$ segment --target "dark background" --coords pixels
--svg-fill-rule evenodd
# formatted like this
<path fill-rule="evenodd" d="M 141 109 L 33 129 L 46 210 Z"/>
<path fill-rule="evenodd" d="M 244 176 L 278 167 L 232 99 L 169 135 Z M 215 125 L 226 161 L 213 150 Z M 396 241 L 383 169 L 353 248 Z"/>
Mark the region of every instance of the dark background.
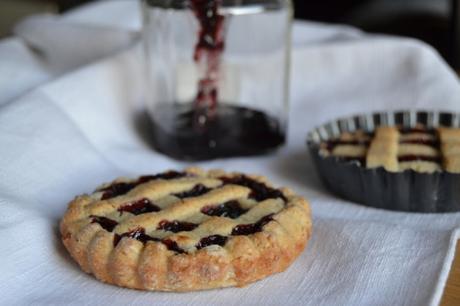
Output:
<path fill-rule="evenodd" d="M 458 26 L 458 18 L 460 18 L 460 11 L 458 6 L 459 0 L 326 0 L 316 1 L 300 0 L 295 2 L 295 12 L 296 18 L 313 20 L 334 23 L 340 23 L 349 24 L 360 28 L 368 32 L 414 37 L 422 40 L 434 46 L 449 63 L 453 67 L 460 70 L 458 45 L 460 37 Z"/>
<path fill-rule="evenodd" d="M 435 47 L 453 68 L 460 71 L 460 51 L 459 44 L 460 36 L 459 25 L 457 21 L 460 17 L 459 0 L 293 0 L 295 8 L 295 18 L 332 23 L 343 23 L 358 27 L 369 32 L 415 37 L 424 41 Z M 64 12 L 84 3 L 89 3 L 93 0 L 0 0 L 0 37 L 10 35 L 12 26 L 21 18 L 31 14 L 43 12 Z"/>

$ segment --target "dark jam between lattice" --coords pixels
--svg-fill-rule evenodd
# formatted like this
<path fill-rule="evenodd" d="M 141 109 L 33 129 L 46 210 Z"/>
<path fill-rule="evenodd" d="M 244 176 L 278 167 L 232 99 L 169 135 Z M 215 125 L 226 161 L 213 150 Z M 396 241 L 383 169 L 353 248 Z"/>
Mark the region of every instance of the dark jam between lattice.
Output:
<path fill-rule="evenodd" d="M 220 177 L 224 184 L 233 184 L 243 186 L 251 189 L 249 197 L 258 201 L 263 201 L 267 199 L 273 199 L 280 198 L 286 202 L 287 200 L 283 193 L 280 190 L 272 188 L 262 183 L 243 175 L 239 176 L 231 177 Z"/>
<path fill-rule="evenodd" d="M 236 219 L 237 218 L 248 211 L 247 209 L 243 209 L 240 204 L 236 201 L 229 201 L 225 203 L 218 205 L 212 205 L 203 207 L 201 210 L 202 213 L 210 216 L 214 216 L 227 217 L 232 219 Z"/>
<path fill-rule="evenodd" d="M 422 161 L 431 162 L 440 164 L 442 161 L 441 157 L 437 156 L 433 156 L 415 155 L 404 155 L 398 157 L 398 162 L 403 162 Z"/>
<path fill-rule="evenodd" d="M 206 237 L 202 238 L 196 246 L 197 249 L 199 249 L 212 245 L 217 245 L 224 246 L 228 239 L 229 238 L 224 236 L 218 235 L 213 235 Z"/>
<path fill-rule="evenodd" d="M 117 210 L 122 214 L 124 212 L 129 212 L 135 215 L 137 215 L 152 212 L 157 212 L 161 210 L 159 207 L 151 203 L 148 199 L 144 198 L 143 199 L 133 202 L 124 205 Z"/>
<path fill-rule="evenodd" d="M 109 199 L 117 196 L 126 194 L 137 186 L 152 180 L 160 179 L 164 179 L 166 180 L 180 178 L 188 175 L 183 172 L 169 171 L 161 174 L 146 176 L 141 176 L 137 181 L 126 183 L 127 182 L 114 183 L 104 188 L 97 190 L 103 192 L 101 200 Z"/>
<path fill-rule="evenodd" d="M 101 227 L 107 231 L 111 232 L 118 224 L 118 222 L 114 220 L 110 219 L 106 217 L 98 216 L 90 216 L 91 218 L 91 223 L 98 223 Z"/>
<path fill-rule="evenodd" d="M 201 184 L 197 184 L 193 189 L 179 193 L 174 194 L 174 196 L 179 198 L 182 199 L 190 197 L 197 197 L 202 195 L 210 191 L 212 189 L 210 189 L 205 186 Z"/>
<path fill-rule="evenodd" d="M 275 214 L 270 214 L 268 215 L 263 217 L 258 221 L 256 223 L 248 224 L 236 225 L 238 226 L 234 227 L 231 234 L 234 236 L 241 235 L 248 235 L 260 232 L 262 231 L 264 226 L 268 223 L 273 220 L 273 215 Z"/>
<path fill-rule="evenodd" d="M 191 231 L 196 228 L 198 224 L 182 221 L 177 221 L 179 220 L 170 221 L 164 220 L 159 223 L 159 224 L 157 228 L 159 230 L 163 230 L 173 232 L 175 233 L 183 231 Z"/>

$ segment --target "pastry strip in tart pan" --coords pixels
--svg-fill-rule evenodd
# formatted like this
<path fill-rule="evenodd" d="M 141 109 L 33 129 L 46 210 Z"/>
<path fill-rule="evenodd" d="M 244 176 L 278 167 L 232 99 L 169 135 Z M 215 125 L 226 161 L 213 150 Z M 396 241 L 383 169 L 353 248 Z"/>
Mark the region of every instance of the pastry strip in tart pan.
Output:
<path fill-rule="evenodd" d="M 432 130 L 441 127 L 460 127 L 460 114 L 431 111 L 398 111 L 396 112 L 383 112 L 364 115 L 359 115 L 330 122 L 315 129 L 308 134 L 307 143 L 311 155 L 318 173 L 325 186 L 332 192 L 342 198 L 367 206 L 384 209 L 398 211 L 430 213 L 455 212 L 460 210 L 460 173 L 454 173 L 444 170 L 438 170 L 431 173 L 418 172 L 411 169 L 398 172 L 392 169 L 391 163 L 373 168 L 366 168 L 356 159 L 348 161 L 335 156 L 322 154 L 319 144 L 336 139 L 344 132 L 354 132 L 358 130 L 362 130 L 367 133 L 374 133 L 379 126 L 397 126 L 404 130 L 416 129 L 420 125 Z"/>

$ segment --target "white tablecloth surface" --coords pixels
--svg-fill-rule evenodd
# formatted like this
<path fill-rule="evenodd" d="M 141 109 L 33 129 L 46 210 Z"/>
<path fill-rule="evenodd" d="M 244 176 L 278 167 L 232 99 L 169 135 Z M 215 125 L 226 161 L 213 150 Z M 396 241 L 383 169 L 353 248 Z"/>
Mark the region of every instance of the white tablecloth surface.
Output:
<path fill-rule="evenodd" d="M 136 175 L 184 167 L 191 164 L 175 161 L 152 151 L 136 131 L 133 114 L 142 107 L 143 98 L 141 66 L 142 52 L 137 42 L 140 25 L 138 3 L 124 0 L 99 2 L 62 16 L 36 16 L 18 25 L 15 37 L 0 41 L 0 290 L 0 305 L 209 305 L 438 305 L 453 257 L 460 224 L 460 214 L 411 214 L 367 208 L 337 198 L 327 192 L 320 183 L 304 144 L 307 131 L 327 120 L 352 114 L 378 110 L 410 108 L 460 111 L 460 85 L 455 75 L 431 48 L 417 41 L 391 37 L 367 35 L 348 27 L 298 22 L 294 25 L 291 94 L 291 109 L 288 144 L 276 153 L 267 156 L 209 161 L 196 164 L 205 168 L 219 168 L 264 174 L 278 185 L 287 185 L 310 200 L 314 218 L 314 234 L 309 246 L 287 271 L 241 289 L 234 288 L 182 294 L 135 291 L 102 284 L 79 270 L 60 243 L 58 223 L 73 195 L 92 191 L 95 185 L 122 175 Z"/>

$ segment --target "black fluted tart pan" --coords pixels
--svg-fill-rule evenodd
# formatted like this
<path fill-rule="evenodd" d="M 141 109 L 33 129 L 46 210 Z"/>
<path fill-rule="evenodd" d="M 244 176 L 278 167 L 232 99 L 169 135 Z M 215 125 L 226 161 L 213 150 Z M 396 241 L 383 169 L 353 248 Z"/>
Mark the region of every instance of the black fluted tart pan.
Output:
<path fill-rule="evenodd" d="M 418 172 L 412 169 L 401 171 L 388 171 L 383 167 L 367 168 L 358 160 L 346 160 L 330 154 L 324 154 L 324 144 L 333 141 L 346 132 L 352 133 L 358 131 L 372 135 L 379 126 L 396 126 L 402 130 L 414 129 L 421 125 L 430 130 L 434 130 L 440 127 L 460 128 L 460 114 L 444 112 L 428 111 L 398 111 L 396 112 L 383 112 L 353 116 L 332 121 L 316 128 L 308 134 L 307 144 L 318 174 L 328 190 L 340 197 L 366 206 L 397 211 L 431 213 L 453 212 L 460 211 L 460 174 L 442 170 L 429 173 Z"/>

